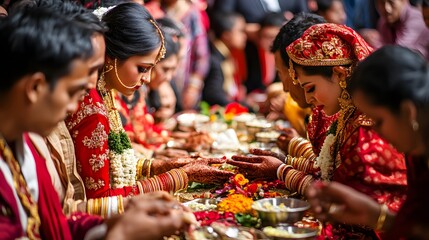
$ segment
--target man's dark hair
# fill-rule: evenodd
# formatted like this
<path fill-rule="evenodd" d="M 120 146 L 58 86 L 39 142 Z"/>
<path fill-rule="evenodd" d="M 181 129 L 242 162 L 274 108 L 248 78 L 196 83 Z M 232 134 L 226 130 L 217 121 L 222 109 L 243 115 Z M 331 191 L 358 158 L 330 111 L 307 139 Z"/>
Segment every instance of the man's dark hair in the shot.
<path fill-rule="evenodd" d="M 279 50 L 282 59 L 287 66 L 289 59 L 286 51 L 286 47 L 288 46 L 297 39 L 301 37 L 305 30 L 316 24 L 327 22 L 324 18 L 318 15 L 309 13 L 301 13 L 297 14 L 281 28 L 274 41 L 271 50 L 272 54 Z"/>
<path fill-rule="evenodd" d="M 331 8 L 334 1 L 341 1 L 342 3 L 342 0 L 317 0 L 317 8 L 318 6 L 317 12 L 320 13 L 325 13 L 327 10 Z"/>
<path fill-rule="evenodd" d="M 259 24 L 260 24 L 261 28 L 266 27 L 280 27 L 284 25 L 286 21 L 286 19 L 283 13 L 279 12 L 278 13 L 274 12 L 269 12 L 271 13 L 267 13 Z"/>
<path fill-rule="evenodd" d="M 237 13 L 223 12 L 213 12 L 210 16 L 211 27 L 214 34 L 216 38 L 220 38 L 224 32 L 226 32 L 231 31 L 238 19 L 243 17 L 241 15 Z"/>
<path fill-rule="evenodd" d="M 27 8 L 15 13 L 5 18 L 0 21 L 0 71 L 2 75 L 0 83 L 0 94 L 8 91 L 20 79 L 24 76 L 38 72 L 42 72 L 51 86 L 55 86 L 58 79 L 70 73 L 73 61 L 78 59 L 85 60 L 89 59 L 93 53 L 91 41 L 92 30 L 83 28 L 69 19 L 57 14 L 51 10 L 42 8 Z"/>
<path fill-rule="evenodd" d="M 50 9 L 56 13 L 64 17 L 77 22 L 81 24 L 83 27 L 98 33 L 102 34 L 108 30 L 105 24 L 98 19 L 98 17 L 89 10 L 78 4 L 74 2 L 55 0 L 57 1 L 49 0 L 22 0 L 17 3 L 11 6 L 11 14 L 24 8 L 43 8 Z"/>

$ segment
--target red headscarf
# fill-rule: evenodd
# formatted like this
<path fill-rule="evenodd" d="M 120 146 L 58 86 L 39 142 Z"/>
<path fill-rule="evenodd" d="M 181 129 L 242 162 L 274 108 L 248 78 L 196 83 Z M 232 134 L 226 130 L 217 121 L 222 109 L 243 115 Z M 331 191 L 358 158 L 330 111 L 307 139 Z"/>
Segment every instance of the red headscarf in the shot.
<path fill-rule="evenodd" d="M 301 37 L 295 41 L 286 48 L 287 53 L 291 60 L 296 63 L 305 66 L 334 66 L 351 64 L 362 60 L 368 56 L 373 50 L 363 39 L 363 38 L 352 29 L 346 26 L 331 23 L 315 24 L 306 30 Z"/>

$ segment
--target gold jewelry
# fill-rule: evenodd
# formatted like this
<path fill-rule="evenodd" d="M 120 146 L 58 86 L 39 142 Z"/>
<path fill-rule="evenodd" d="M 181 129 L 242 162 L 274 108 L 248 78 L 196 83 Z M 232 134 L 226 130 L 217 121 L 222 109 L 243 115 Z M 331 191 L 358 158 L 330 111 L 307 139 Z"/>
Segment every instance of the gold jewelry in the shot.
<path fill-rule="evenodd" d="M 153 24 L 156 29 L 161 40 L 161 46 L 160 51 L 159 51 L 155 61 L 155 64 L 157 64 L 160 60 L 164 58 L 166 53 L 165 43 L 165 39 L 163 34 L 162 33 L 161 29 L 159 27 L 153 19 L 148 20 Z"/>
<path fill-rule="evenodd" d="M 296 71 L 295 73 L 294 65 L 291 59 L 289 59 L 289 67 L 288 71 L 290 76 L 292 80 L 293 85 L 297 85 L 299 84 L 298 79 L 296 76 Z"/>
<path fill-rule="evenodd" d="M 383 228 L 387 215 L 388 209 L 387 205 L 383 204 L 380 208 L 380 213 L 377 222 L 376 226 L 375 231 L 381 231 Z"/>
<path fill-rule="evenodd" d="M 104 73 L 110 72 L 114 67 L 110 62 L 108 62 L 105 67 L 106 69 L 105 68 Z"/>
<path fill-rule="evenodd" d="M 118 81 L 121 85 L 123 87 L 127 89 L 133 89 L 138 85 L 140 81 L 137 81 L 135 85 L 133 86 L 127 86 L 123 83 L 118 74 L 117 65 L 117 58 L 115 58 L 114 63 L 114 68 L 116 77 Z"/>
<path fill-rule="evenodd" d="M 8 145 L 6 141 L 0 133 L 0 153 L 7 164 L 12 174 L 13 180 L 13 185 L 21 203 L 24 210 L 27 216 L 27 226 L 25 231 L 30 239 L 41 239 L 40 232 L 40 228 L 41 222 L 38 210 L 38 206 L 36 202 L 31 194 L 26 181 L 22 173 L 21 168 L 12 151 Z"/>

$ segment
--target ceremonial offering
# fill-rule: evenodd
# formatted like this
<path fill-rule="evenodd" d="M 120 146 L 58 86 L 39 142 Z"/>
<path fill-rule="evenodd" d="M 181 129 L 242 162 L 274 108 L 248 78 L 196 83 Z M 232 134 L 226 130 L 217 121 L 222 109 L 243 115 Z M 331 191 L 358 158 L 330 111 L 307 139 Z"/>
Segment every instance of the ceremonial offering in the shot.
<path fill-rule="evenodd" d="M 280 223 L 288 223 L 292 224 L 302 219 L 305 213 L 310 207 L 308 203 L 302 200 L 290 198 L 289 199 L 283 198 L 269 198 L 265 199 L 261 199 L 254 202 L 251 208 L 257 212 L 264 226 L 274 226 Z"/>
<path fill-rule="evenodd" d="M 217 208 L 218 201 L 216 199 L 202 198 L 198 198 L 185 203 L 183 204 L 188 207 L 193 211 L 205 211 L 216 210 Z"/>
<path fill-rule="evenodd" d="M 315 239 L 318 233 L 318 229 L 312 228 L 301 228 L 294 226 L 282 225 L 280 225 L 276 227 L 269 226 L 264 228 L 263 231 L 267 236 L 274 239 L 275 240 L 284 240 L 288 239 L 289 240 L 293 239 L 300 240 L 308 240 Z"/>

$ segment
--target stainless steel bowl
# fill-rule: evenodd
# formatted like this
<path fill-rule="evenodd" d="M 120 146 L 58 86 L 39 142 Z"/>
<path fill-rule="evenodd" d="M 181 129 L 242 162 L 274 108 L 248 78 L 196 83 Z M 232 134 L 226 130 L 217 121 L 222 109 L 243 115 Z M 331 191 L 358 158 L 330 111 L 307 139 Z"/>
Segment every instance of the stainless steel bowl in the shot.
<path fill-rule="evenodd" d="M 291 198 L 269 198 L 265 199 L 258 200 L 253 203 L 252 207 L 258 214 L 263 226 L 275 226 L 281 223 L 288 223 L 292 224 L 302 219 L 305 213 L 310 207 L 309 203 L 302 200 Z"/>

